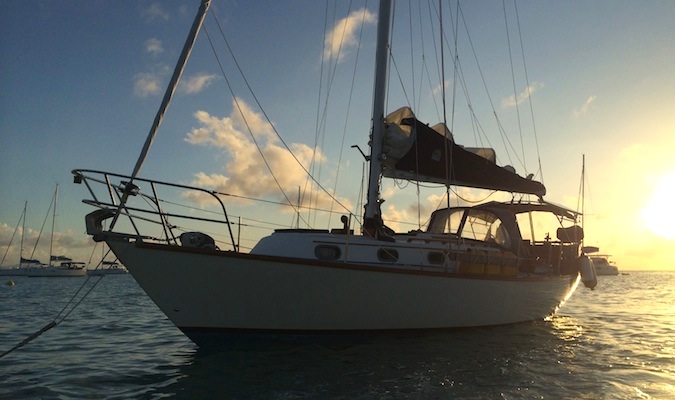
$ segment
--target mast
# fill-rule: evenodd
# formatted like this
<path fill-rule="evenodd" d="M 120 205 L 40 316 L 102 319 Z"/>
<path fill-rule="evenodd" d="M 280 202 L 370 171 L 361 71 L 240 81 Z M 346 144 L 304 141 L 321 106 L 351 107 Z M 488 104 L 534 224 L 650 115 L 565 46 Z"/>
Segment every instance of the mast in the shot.
<path fill-rule="evenodd" d="M 367 200 L 365 207 L 364 226 L 366 230 L 375 221 L 375 226 L 379 225 L 376 221 L 380 220 L 379 182 L 382 169 L 383 143 L 385 125 L 384 121 L 384 110 L 386 91 L 386 84 L 388 65 L 388 58 L 391 12 L 391 0 L 380 0 L 378 19 L 377 40 L 372 120 L 373 126 L 371 142 L 370 167 Z"/>
<path fill-rule="evenodd" d="M 56 216 L 57 203 L 58 195 L 58 182 L 55 189 L 53 205 L 54 205 L 53 211 L 51 232 L 50 243 L 49 262 L 49 266 L 52 266 L 53 243 L 54 239 L 54 232 Z"/>
<path fill-rule="evenodd" d="M 115 215 L 110 225 L 110 231 L 114 227 L 116 223 L 121 211 L 125 206 L 127 199 L 134 187 L 133 182 L 140 171 L 151 146 L 156 136 L 160 125 L 171 101 L 187 62 L 195 42 L 197 36 L 203 24 L 207 12 L 210 6 L 211 0 L 202 0 L 198 11 L 193 22 L 192 26 L 174 70 L 173 74 L 162 101 L 135 166 L 131 175 L 130 180 L 126 185 L 122 198 L 118 207 L 118 211 Z"/>
<path fill-rule="evenodd" d="M 585 154 L 582 154 L 582 163 L 581 186 L 581 225 L 582 229 L 584 228 L 585 208 Z M 581 240 L 583 246 L 583 237 Z"/>
<path fill-rule="evenodd" d="M 175 68 L 170 82 L 167 88 L 161 104 L 145 142 L 131 176 L 131 181 L 136 177 L 140 170 L 150 148 L 155 138 L 160 124 L 173 96 L 190 54 L 199 31 L 203 23 L 207 11 L 210 5 L 211 0 L 202 0 L 201 4 L 183 48 L 182 52 Z"/>
<path fill-rule="evenodd" d="M 25 228 L 25 224 L 27 209 L 27 201 L 26 199 L 24 206 L 24 208 L 22 216 L 22 231 L 20 249 L 20 254 L 19 267 L 21 267 L 23 263 L 23 248 L 24 242 Z"/>

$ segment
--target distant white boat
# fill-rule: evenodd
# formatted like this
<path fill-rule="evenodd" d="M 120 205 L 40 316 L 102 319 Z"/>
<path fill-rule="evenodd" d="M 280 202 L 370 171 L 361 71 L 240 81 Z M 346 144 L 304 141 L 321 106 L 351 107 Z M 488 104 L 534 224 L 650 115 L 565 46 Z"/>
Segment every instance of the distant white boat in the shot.
<path fill-rule="evenodd" d="M 619 270 L 615 263 L 609 260 L 611 256 L 607 254 L 596 254 L 599 250 L 599 248 L 594 246 L 584 246 L 583 250 L 585 254 L 589 254 L 589 257 L 593 263 L 597 275 L 602 275 L 606 276 L 611 275 L 619 275 Z"/>
<path fill-rule="evenodd" d="M 120 265 L 116 262 L 107 261 L 103 261 L 102 265 L 97 269 L 91 269 L 87 270 L 87 274 L 90 276 L 116 275 L 128 274 L 128 270 L 124 267 Z"/>
<path fill-rule="evenodd" d="M 0 276 L 24 276 L 26 275 L 26 271 L 21 268 L 17 267 L 11 267 L 7 268 L 0 268 Z"/>
<path fill-rule="evenodd" d="M 85 263 L 81 262 L 65 261 L 58 265 L 45 265 L 38 267 L 23 268 L 26 270 L 26 276 L 31 277 L 80 277 L 86 275 Z"/>
<path fill-rule="evenodd" d="M 609 255 L 594 255 L 590 257 L 593 262 L 597 275 L 619 275 L 619 268 L 615 265 L 613 261 L 609 261 Z"/>

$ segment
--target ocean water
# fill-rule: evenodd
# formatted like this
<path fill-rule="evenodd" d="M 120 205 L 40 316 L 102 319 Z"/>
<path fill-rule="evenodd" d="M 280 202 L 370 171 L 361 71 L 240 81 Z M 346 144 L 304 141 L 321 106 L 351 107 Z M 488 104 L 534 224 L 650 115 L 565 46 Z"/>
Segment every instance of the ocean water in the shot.
<path fill-rule="evenodd" d="M 509 326 L 412 335 L 380 335 L 360 343 L 336 345 L 301 344 L 282 348 L 238 350 L 200 349 L 180 333 L 153 304 L 129 275 L 104 277 L 62 323 L 31 342 L 0 359 L 0 399 L 154 399 L 167 398 L 204 399 L 626 399 L 675 399 L 675 272 L 632 272 L 628 275 L 601 277 L 595 292 L 581 287 L 551 320 Z M 0 292 L 0 354 L 50 323 L 83 284 L 87 278 L 41 278 L 13 277 L 14 286 L 3 285 L 9 278 L 3 277 Z M 88 280 L 87 289 L 97 280 Z"/>

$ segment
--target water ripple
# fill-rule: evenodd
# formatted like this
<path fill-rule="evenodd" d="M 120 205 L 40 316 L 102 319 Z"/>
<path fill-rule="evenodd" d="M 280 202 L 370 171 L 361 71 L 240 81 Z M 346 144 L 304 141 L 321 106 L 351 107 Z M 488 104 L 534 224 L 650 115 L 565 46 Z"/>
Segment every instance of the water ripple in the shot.
<path fill-rule="evenodd" d="M 106 277 L 65 322 L 0 361 L 0 399 L 107 399 L 218 398 L 241 399 L 419 399 L 448 398 L 473 399 L 497 398 L 510 399 L 552 398 L 571 399 L 675 399 L 675 273 L 643 273 L 603 278 L 595 291 L 580 289 L 556 315 L 547 321 L 503 327 L 464 330 L 421 335 L 381 335 L 363 343 L 328 346 L 313 344 L 243 351 L 199 349 L 176 329 L 143 293 L 130 276 Z M 0 351 L 7 349 L 45 325 L 63 307 L 84 280 L 78 279 L 15 279 L 16 286 L 0 288 Z"/>

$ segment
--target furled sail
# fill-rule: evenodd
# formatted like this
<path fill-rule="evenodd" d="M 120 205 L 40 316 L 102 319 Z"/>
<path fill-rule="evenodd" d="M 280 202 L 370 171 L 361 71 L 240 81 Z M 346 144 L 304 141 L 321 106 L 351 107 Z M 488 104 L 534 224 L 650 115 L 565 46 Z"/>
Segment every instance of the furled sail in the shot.
<path fill-rule="evenodd" d="M 519 176 L 510 166 L 504 167 L 496 165 L 496 156 L 494 150 L 489 148 L 469 148 L 458 145 L 454 142 L 451 132 L 442 124 L 431 127 L 417 120 L 409 107 L 404 107 L 386 116 L 387 126 L 384 139 L 383 175 L 387 177 L 470 187 L 511 192 L 533 194 L 543 197 L 546 192 L 544 185 L 539 182 Z"/>

